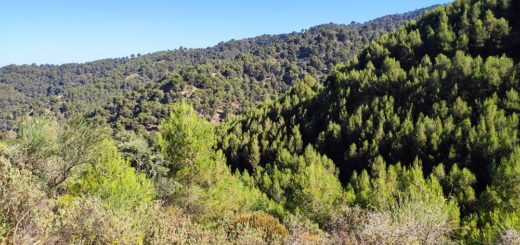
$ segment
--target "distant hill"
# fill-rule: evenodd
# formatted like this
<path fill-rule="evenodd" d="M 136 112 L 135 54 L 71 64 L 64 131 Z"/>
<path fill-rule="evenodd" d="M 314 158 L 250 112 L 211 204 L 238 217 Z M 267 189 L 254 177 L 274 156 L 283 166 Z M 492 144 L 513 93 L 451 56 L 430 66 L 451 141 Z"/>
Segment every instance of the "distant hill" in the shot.
<path fill-rule="evenodd" d="M 220 43 L 213 47 L 202 49 L 179 49 L 121 58 L 100 60 L 81 64 L 47 65 L 11 65 L 0 68 L 0 126 L 7 128 L 15 121 L 26 115 L 43 114 L 51 113 L 61 117 L 67 117 L 73 114 L 86 113 L 94 120 L 107 121 L 117 127 L 129 129 L 140 127 L 154 128 L 158 122 L 168 111 L 168 104 L 182 98 L 189 100 L 201 114 L 212 120 L 220 120 L 227 115 L 237 113 L 257 101 L 272 97 L 287 90 L 292 83 L 308 74 L 320 79 L 329 75 L 333 66 L 357 54 L 361 48 L 388 31 L 395 29 L 409 20 L 418 18 L 427 8 L 407 13 L 387 16 L 373 20 L 363 24 L 353 23 L 349 25 L 333 24 L 320 25 L 301 32 L 278 35 L 265 35 L 257 37 Z"/>

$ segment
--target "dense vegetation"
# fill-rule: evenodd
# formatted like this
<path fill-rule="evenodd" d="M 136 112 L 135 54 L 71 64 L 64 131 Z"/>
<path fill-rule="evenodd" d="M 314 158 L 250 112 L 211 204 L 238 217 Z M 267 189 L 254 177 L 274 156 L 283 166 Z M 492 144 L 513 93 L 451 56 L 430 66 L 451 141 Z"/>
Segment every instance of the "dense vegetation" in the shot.
<path fill-rule="evenodd" d="M 426 9 L 421 9 L 410 13 L 386 16 L 363 24 L 353 23 L 349 25 L 327 24 L 289 34 L 275 35 L 266 35 L 248 39 L 220 43 L 214 47 L 202 49 L 180 49 L 122 58 L 101 60 L 83 64 L 6 66 L 0 69 L 0 126 L 11 127 L 14 122 L 28 114 L 38 115 L 50 112 L 66 117 L 79 113 L 88 113 L 93 120 L 106 121 L 121 129 L 156 129 L 160 119 L 167 117 L 172 102 L 185 98 L 202 114 L 214 121 L 220 120 L 227 115 L 239 112 L 253 103 L 286 91 L 293 81 L 307 72 L 317 77 L 327 77 L 335 64 L 346 60 L 359 52 L 361 48 L 384 33 L 394 29 L 411 19 L 418 18 Z"/>
<path fill-rule="evenodd" d="M 390 212 L 389 220 L 391 229 L 406 229 L 411 217 L 401 218 L 401 212 L 408 212 L 418 224 L 417 239 L 421 239 L 421 232 L 428 232 L 473 243 L 495 243 L 502 234 L 518 233 L 520 228 L 519 115 L 520 110 L 519 83 L 520 34 L 519 1 L 459 1 L 437 9 L 372 43 L 355 58 L 336 67 L 323 86 L 311 77 L 307 77 L 294 85 L 286 95 L 277 100 L 271 101 L 227 122 L 220 134 L 223 139 L 221 145 L 233 168 L 251 170 L 258 187 L 271 198 L 290 209 L 294 206 L 291 199 L 302 163 L 300 159 L 307 159 L 311 151 L 325 156 L 323 166 L 333 175 L 336 167 L 339 171 L 339 179 L 345 188 L 344 203 L 374 212 Z M 329 187 L 327 196 L 332 203 L 340 191 Z M 330 217 L 310 218 L 322 226 Z M 327 174 L 320 174 L 320 183 L 329 183 Z"/>
<path fill-rule="evenodd" d="M 158 83 L 142 81 L 144 86 L 128 83 L 136 91 L 127 93 L 124 86 L 116 89 L 121 96 L 85 115 L 69 110 L 27 118 L 0 136 L 0 241 L 10 243 L 77 243 L 170 244 L 174 243 L 301 244 L 520 244 L 520 118 L 520 50 L 520 0 L 459 0 L 434 10 L 369 44 L 356 56 L 333 67 L 329 65 L 351 56 L 352 46 L 341 46 L 344 56 L 331 52 L 326 65 L 331 74 L 312 65 L 312 59 L 295 59 L 295 76 L 283 80 L 288 73 L 267 73 L 253 78 L 243 70 L 233 70 L 234 62 L 224 59 L 200 62 L 187 59 L 185 66 Z M 251 57 L 251 65 L 264 65 L 247 43 L 257 39 L 232 42 L 242 48 L 213 52 L 224 55 L 239 51 L 238 57 Z M 218 92 L 227 91 L 245 96 L 276 95 L 286 89 L 286 93 L 247 109 L 242 106 L 259 99 L 233 101 Z M 219 123 L 209 123 L 219 108 L 225 102 L 230 114 L 246 110 Z M 264 90 L 247 90 L 268 77 L 275 81 Z M 286 36 L 264 37 L 269 40 L 309 36 L 310 31 Z M 316 54 L 327 50 L 313 45 L 307 52 Z M 289 46 L 280 46 L 276 54 L 293 52 Z M 314 45 L 329 44 L 325 39 L 302 39 L 315 41 Z M 183 50 L 173 52 L 195 54 L 202 50 Z M 150 58 L 153 54 L 125 61 L 130 62 Z M 347 26 L 358 32 L 362 25 Z M 43 102 L 42 107 L 57 112 Z M 244 81 L 235 87 L 231 81 Z"/>

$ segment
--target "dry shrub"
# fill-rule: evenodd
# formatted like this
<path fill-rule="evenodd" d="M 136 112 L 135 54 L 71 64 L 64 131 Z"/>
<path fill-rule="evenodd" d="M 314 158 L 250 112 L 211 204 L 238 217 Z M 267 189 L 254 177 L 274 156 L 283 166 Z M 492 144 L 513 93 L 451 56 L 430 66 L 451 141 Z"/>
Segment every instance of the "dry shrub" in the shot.
<path fill-rule="evenodd" d="M 520 244 L 520 235 L 516 230 L 510 229 L 508 230 L 507 230 L 502 233 L 501 234 L 497 243 L 499 245 L 516 245 Z"/>
<path fill-rule="evenodd" d="M 330 244 L 360 244 L 362 240 L 360 236 L 362 231 L 364 227 L 367 222 L 367 211 L 357 207 L 351 208 L 344 208 L 341 213 L 333 215 L 330 222 L 326 228 L 330 234 Z"/>
<path fill-rule="evenodd" d="M 319 235 L 317 235 L 307 231 L 295 231 L 290 234 L 290 236 L 285 239 L 284 243 L 287 244 L 325 244 L 330 242 L 324 237 Z"/>
<path fill-rule="evenodd" d="M 213 230 L 205 229 L 191 220 L 189 216 L 185 214 L 182 210 L 174 206 L 167 206 L 165 207 L 158 207 L 150 218 L 152 221 L 148 230 L 146 238 L 146 243 L 151 244 L 221 244 L 225 242 L 226 236 L 223 230 Z"/>
<path fill-rule="evenodd" d="M 254 213 L 238 214 L 227 226 L 228 235 L 230 239 L 236 239 L 242 237 L 242 240 L 245 235 L 250 236 L 255 235 L 260 236 L 265 243 L 281 243 L 283 240 L 289 233 L 286 227 L 282 224 L 274 217 L 270 215 L 260 212 Z"/>
<path fill-rule="evenodd" d="M 331 235 L 330 240 L 332 244 L 445 244 L 450 242 L 449 236 L 455 227 L 448 220 L 445 214 L 436 210 L 425 210 L 425 206 L 404 204 L 390 211 L 369 211 L 357 208 L 353 208 L 341 215 L 333 217 L 328 229 Z"/>
<path fill-rule="evenodd" d="M 107 244 L 111 243 L 124 244 L 139 244 L 144 241 L 146 230 L 150 221 L 149 216 L 153 211 L 156 205 L 141 205 L 131 209 L 118 209 L 107 206 L 103 201 L 96 197 L 92 196 L 77 198 L 59 210 L 59 218 L 56 227 L 55 237 L 57 241 L 64 243 L 98 243 Z"/>
<path fill-rule="evenodd" d="M 53 218 L 52 207 L 52 201 L 48 199 L 41 186 L 37 184 L 32 175 L 27 171 L 14 168 L 7 159 L 0 155 L 0 243 L 29 244 L 43 242 L 47 240 L 47 234 L 51 228 Z"/>
<path fill-rule="evenodd" d="M 262 244 L 281 244 L 281 240 L 274 240 L 266 241 L 263 236 L 262 232 L 256 229 L 248 227 L 244 227 L 235 235 L 231 237 L 228 237 L 227 244 L 253 245 Z"/>
<path fill-rule="evenodd" d="M 59 221 L 56 228 L 55 233 L 56 240 L 62 243 L 74 242 L 77 243 L 85 243 L 87 244 L 95 242 L 109 242 L 110 239 L 104 234 L 105 230 L 109 221 L 108 220 L 107 214 L 100 200 L 96 198 L 82 198 L 73 201 L 65 207 L 61 208 L 59 211 Z"/>
<path fill-rule="evenodd" d="M 287 214 L 284 219 L 284 223 L 289 230 L 290 234 L 284 241 L 285 244 L 325 244 L 329 242 L 328 239 L 318 225 L 300 213 L 298 212 L 294 214 Z"/>

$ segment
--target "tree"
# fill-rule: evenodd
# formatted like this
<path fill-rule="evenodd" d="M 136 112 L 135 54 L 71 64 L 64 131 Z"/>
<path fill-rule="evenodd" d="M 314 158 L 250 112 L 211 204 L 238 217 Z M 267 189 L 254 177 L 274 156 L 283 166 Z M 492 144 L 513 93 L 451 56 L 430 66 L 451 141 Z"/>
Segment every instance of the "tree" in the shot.
<path fill-rule="evenodd" d="M 343 200 L 343 190 L 341 184 L 338 179 L 332 161 L 324 156 L 320 156 L 311 146 L 308 146 L 303 154 L 306 164 L 302 169 L 295 173 L 293 187 L 294 191 L 292 199 L 289 205 L 296 209 L 296 212 L 300 212 L 305 216 L 323 226 L 327 223 L 332 215 L 340 205 Z"/>
<path fill-rule="evenodd" d="M 518 242 L 518 234 L 520 234 L 520 199 L 518 198 L 520 194 L 520 148 L 516 146 L 513 152 L 509 157 L 504 157 L 493 175 L 493 181 L 483 194 L 481 198 L 482 205 L 479 213 L 475 213 L 467 218 L 464 224 L 466 228 L 464 234 L 471 240 L 476 240 L 488 243 L 496 243 L 506 232 L 512 232 Z"/>
<path fill-rule="evenodd" d="M 282 212 L 280 208 L 254 187 L 246 185 L 241 179 L 239 173 L 233 175 L 230 170 L 225 164 L 226 160 L 220 151 L 214 151 L 216 140 L 212 125 L 196 114 L 191 106 L 181 103 L 174 106 L 170 117 L 162 122 L 159 128 L 159 146 L 167 161 L 170 171 L 169 176 L 177 185 L 171 186 L 176 189 L 173 196 L 167 197 L 168 201 L 173 201 L 186 208 L 188 213 L 195 214 L 199 219 L 207 221 L 231 216 L 235 213 L 260 210 L 280 215 Z"/>
<path fill-rule="evenodd" d="M 169 118 L 161 123 L 159 130 L 159 138 L 158 143 L 163 154 L 168 162 L 169 176 L 185 187 L 182 195 L 185 195 L 187 199 L 187 208 L 190 209 L 193 203 L 192 196 L 192 191 L 195 185 L 205 186 L 209 185 L 215 173 L 209 171 L 214 163 L 214 146 L 216 141 L 212 126 L 196 114 L 191 106 L 183 103 L 175 106 Z"/>
<path fill-rule="evenodd" d="M 138 172 L 121 158 L 114 143 L 108 139 L 99 143 L 100 147 L 93 161 L 88 165 L 87 169 L 76 178 L 68 181 L 67 194 L 60 197 L 61 206 L 58 212 L 59 228 L 57 232 L 59 237 L 65 241 L 72 240 L 80 242 L 121 243 L 142 243 L 149 221 L 148 217 L 156 207 L 154 200 L 156 194 L 153 182 L 142 173 Z"/>
<path fill-rule="evenodd" d="M 97 196 L 109 206 L 116 209 L 125 208 L 131 209 L 142 203 L 149 203 L 155 198 L 155 190 L 154 185 L 143 173 L 139 173 L 124 160 L 120 156 L 113 142 L 105 139 L 100 145 L 99 149 L 93 162 L 89 164 L 87 168 L 76 181 L 69 182 L 69 191 L 73 196 L 90 195 Z"/>
<path fill-rule="evenodd" d="M 355 173 L 347 189 L 347 195 L 357 197 L 351 201 L 353 205 L 362 205 L 373 212 L 374 217 L 369 220 L 366 229 L 369 234 L 374 232 L 375 239 L 384 240 L 399 236 L 408 241 L 429 244 L 435 244 L 448 239 L 450 233 L 457 229 L 459 221 L 459 211 L 455 200 L 445 200 L 440 183 L 435 175 L 431 175 L 427 178 L 423 177 L 421 162 L 417 160 L 409 167 L 404 167 L 399 164 L 387 166 L 383 159 L 379 157 L 372 165 L 371 176 L 365 171 L 359 176 Z"/>
<path fill-rule="evenodd" d="M 449 19 L 445 11 L 443 11 L 445 10 L 441 11 L 440 10 L 438 27 L 436 32 L 437 36 L 437 42 L 440 47 L 441 51 L 446 53 L 451 51 L 453 47 L 453 42 L 455 39 L 455 35 L 452 30 L 449 23 Z"/>

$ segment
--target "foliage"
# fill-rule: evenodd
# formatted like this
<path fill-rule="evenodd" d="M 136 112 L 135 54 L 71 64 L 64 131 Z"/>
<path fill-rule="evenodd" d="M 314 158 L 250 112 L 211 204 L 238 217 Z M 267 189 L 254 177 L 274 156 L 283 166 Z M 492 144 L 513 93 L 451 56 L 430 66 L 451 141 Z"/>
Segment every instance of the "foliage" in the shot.
<path fill-rule="evenodd" d="M 271 244 L 276 244 L 282 242 L 284 238 L 288 235 L 288 232 L 284 225 L 279 223 L 279 222 L 276 218 L 264 213 L 255 213 L 251 214 L 241 214 L 234 218 L 228 225 L 228 231 L 229 235 L 232 239 L 237 237 L 241 235 L 245 230 L 249 229 L 253 229 L 259 231 L 263 239 L 263 242 Z"/>
<path fill-rule="evenodd" d="M 107 206 L 106 201 L 96 196 L 84 196 L 75 198 L 61 207 L 56 214 L 59 222 L 54 227 L 55 231 L 54 235 L 59 242 L 66 243 L 98 243 L 105 244 L 110 243 L 133 244 L 142 244 L 151 221 L 149 218 L 154 209 L 154 205 L 146 202 L 140 203 L 132 208 L 115 208 Z"/>
<path fill-rule="evenodd" d="M 114 140 L 117 144 L 118 151 L 120 152 L 122 158 L 129 161 L 130 165 L 138 171 L 146 173 L 150 177 L 158 178 L 167 175 L 168 170 L 166 166 L 167 165 L 159 150 L 155 146 L 157 139 L 153 142 L 142 135 L 131 131 L 121 131 L 114 136 Z"/>
<path fill-rule="evenodd" d="M 469 243 L 476 236 L 489 243 L 496 242 L 507 231 L 518 232 L 515 219 L 519 208 L 511 204 L 507 194 L 514 188 L 513 166 L 505 160 L 513 156 L 519 135 L 519 123 L 517 106 L 519 54 L 515 47 L 519 44 L 520 25 L 516 14 L 520 9 L 517 1 L 497 1 L 459 0 L 426 13 L 417 21 L 412 21 L 390 34 L 385 34 L 362 50 L 358 56 L 336 66 L 323 84 L 316 85 L 309 79 L 303 79 L 278 98 L 261 104 L 239 116 L 227 119 L 219 129 L 219 145 L 232 167 L 252 172 L 260 188 L 275 200 L 286 203 L 296 191 L 283 192 L 289 187 L 295 188 L 293 180 L 296 171 L 287 170 L 293 163 L 293 156 L 304 156 L 302 146 L 311 145 L 318 153 L 330 159 L 339 171 L 339 179 L 346 188 L 345 200 L 351 205 L 357 205 L 372 212 L 384 223 L 388 220 L 389 230 L 405 230 L 409 219 L 425 226 L 438 225 L 434 232 L 439 239 L 458 237 Z M 410 236 L 410 242 L 436 243 L 441 240 L 425 240 Z M 405 203 L 424 203 L 424 209 L 414 207 Z M 438 216 L 417 216 L 422 212 L 438 213 Z M 406 237 L 411 233 L 422 234 L 408 229 Z M 396 218 L 399 213 L 410 218 Z M 270 188 L 262 189 L 266 182 Z"/>
<path fill-rule="evenodd" d="M 482 203 L 479 209 L 480 212 L 469 217 L 466 222 L 467 228 L 465 232 L 469 241 L 491 243 L 500 240 L 503 235 L 507 233 L 514 234 L 520 230 L 520 202 L 519 198 L 520 192 L 520 148 L 515 147 L 514 152 L 508 157 L 503 159 L 495 172 L 493 180 L 491 184 L 485 191 L 482 198 Z M 518 233 L 516 238 L 518 241 Z"/>
<path fill-rule="evenodd" d="M 24 243 L 33 243 L 37 242 L 44 237 L 46 233 L 50 230 L 53 217 L 52 210 L 52 200 L 46 199 L 46 194 L 43 188 L 34 178 L 29 171 L 18 169 L 2 155 L 0 153 L 0 242 L 13 244 Z"/>
<path fill-rule="evenodd" d="M 17 137 L 9 141 L 5 151 L 7 156 L 17 167 L 28 170 L 46 184 L 46 191 L 55 191 L 63 188 L 65 180 L 85 166 L 89 161 L 93 160 L 97 150 L 98 144 L 103 138 L 103 130 L 99 128 L 94 128 L 85 123 L 81 118 L 74 118 L 67 121 L 60 121 L 50 118 L 35 118 L 26 120 L 20 124 Z"/>
<path fill-rule="evenodd" d="M 302 156 L 294 155 L 291 156 L 286 150 L 279 153 L 279 158 L 275 163 L 267 165 L 265 169 L 259 168 L 256 174 L 256 182 L 261 190 L 274 200 L 284 205 L 287 210 L 301 214 L 301 216 L 323 225 L 328 219 L 335 209 L 342 201 L 343 190 L 341 185 L 337 178 L 335 167 L 330 159 L 320 155 L 309 145 Z"/>
<path fill-rule="evenodd" d="M 190 213 L 196 214 L 201 218 L 214 219 L 228 217 L 237 212 L 253 210 L 262 210 L 280 213 L 278 207 L 252 186 L 248 186 L 242 181 L 239 173 L 233 175 L 230 169 L 226 166 L 222 154 L 214 149 L 216 140 L 212 125 L 196 114 L 191 106 L 183 103 L 175 105 L 170 117 L 161 124 L 159 131 L 159 145 L 164 156 L 169 162 L 170 177 L 177 185 L 177 190 L 168 199 L 185 208 Z"/>
<path fill-rule="evenodd" d="M 240 112 L 257 102 L 284 92 L 299 78 L 308 73 L 321 78 L 329 75 L 334 65 L 353 56 L 371 41 L 403 24 L 410 19 L 418 18 L 426 9 L 422 9 L 408 13 L 386 16 L 365 23 L 339 24 L 326 24 L 313 27 L 299 32 L 277 35 L 264 35 L 252 38 L 222 42 L 213 47 L 201 49 L 189 49 L 181 47 L 177 49 L 142 55 L 102 60 L 79 64 L 49 65 L 10 65 L 0 69 L 0 129 L 8 129 L 13 127 L 27 115 L 31 116 L 51 113 L 59 117 L 69 117 L 76 114 L 87 114 L 92 121 L 99 123 L 107 122 L 117 129 L 139 130 L 142 134 L 149 130 L 156 130 L 160 120 L 168 117 L 171 103 L 185 99 L 207 118 L 216 121 Z"/>
<path fill-rule="evenodd" d="M 17 90 L 21 93 L 41 92 L 44 81 L 66 80 L 63 84 L 51 84 L 45 88 L 56 95 L 50 104 L 34 96 L 41 110 L 50 106 L 57 117 L 29 118 L 0 137 L 0 239 L 5 243 L 120 243 L 127 244 L 216 243 L 377 244 L 518 243 L 520 230 L 520 212 L 519 83 L 520 2 L 503 0 L 458 0 L 435 9 L 370 43 L 369 39 L 380 35 L 369 30 L 382 30 L 372 22 L 342 27 L 327 25 L 297 33 L 222 43 L 213 48 L 194 50 L 183 49 L 126 59 L 101 61 L 90 64 L 62 66 L 63 70 L 54 74 L 34 74 L 32 68 L 12 66 L 0 69 L 0 74 L 9 74 L 0 84 L 13 89 L 13 78 L 23 87 L 27 77 L 36 77 L 33 87 Z M 93 100 L 90 95 L 100 91 L 99 104 L 72 111 L 71 104 Z M 13 104 L 2 115 L 16 119 L 27 110 L 11 113 L 23 101 L 7 97 Z M 364 43 L 368 44 L 357 56 L 332 68 L 334 64 L 348 57 Z M 70 115 L 94 109 L 87 117 L 89 124 Z M 367 28 L 366 40 L 350 41 Z M 104 123 L 112 124 L 114 131 L 103 131 Z M 248 109 L 248 105 L 261 100 L 261 104 Z M 26 70 L 26 77 L 15 75 Z M 44 65 L 42 70 L 58 68 Z M 71 85 L 76 78 L 81 86 Z M 243 110 L 244 114 L 226 117 Z M 66 68 L 76 69 L 73 76 Z M 152 67 L 162 67 L 159 73 Z"/>
<path fill-rule="evenodd" d="M 70 179 L 68 190 L 70 194 L 74 196 L 91 195 L 98 197 L 111 207 L 118 209 L 123 208 L 134 207 L 141 203 L 149 203 L 154 199 L 155 193 L 153 184 L 143 173 L 136 173 L 136 170 L 128 165 L 128 163 L 121 159 L 116 147 L 112 142 L 106 140 L 100 143 L 100 149 L 95 159 L 78 178 L 77 181 Z"/>
<path fill-rule="evenodd" d="M 403 167 L 399 164 L 387 166 L 381 157 L 372 164 L 372 172 L 370 176 L 365 170 L 359 175 L 354 173 L 347 188 L 348 196 L 356 197 L 351 201 L 351 205 L 357 205 L 374 211 L 369 213 L 362 234 L 371 243 L 378 241 L 386 241 L 393 243 L 400 241 L 406 241 L 406 243 L 435 244 L 442 243 L 448 240 L 449 234 L 455 230 L 459 223 L 459 211 L 455 200 L 445 200 L 441 185 L 436 177 L 432 175 L 427 179 L 423 177 L 420 162 L 416 162 L 409 168 Z"/>

